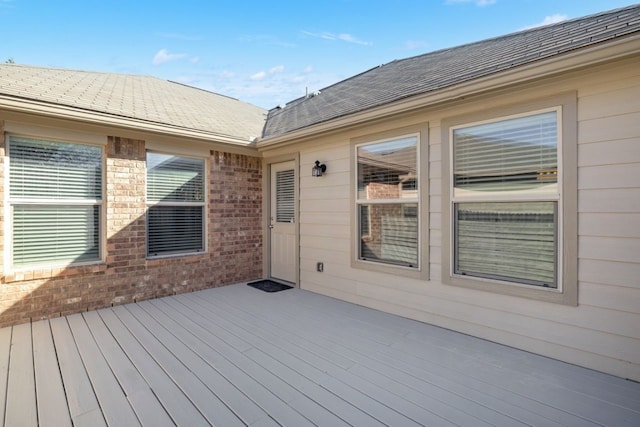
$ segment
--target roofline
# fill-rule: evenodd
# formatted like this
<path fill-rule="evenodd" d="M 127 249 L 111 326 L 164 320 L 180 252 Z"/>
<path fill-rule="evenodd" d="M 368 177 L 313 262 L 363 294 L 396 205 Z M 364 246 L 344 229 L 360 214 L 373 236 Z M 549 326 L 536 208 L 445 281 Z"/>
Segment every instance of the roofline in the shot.
<path fill-rule="evenodd" d="M 259 139 L 256 145 L 258 149 L 269 149 L 292 143 L 296 140 L 308 137 L 321 132 L 334 131 L 371 120 L 450 101 L 529 80 L 552 76 L 560 72 L 578 69 L 584 67 L 626 57 L 640 53 L 640 46 L 636 43 L 640 38 L 640 32 L 616 40 L 568 52 L 563 54 L 495 73 L 451 86 L 397 100 L 386 104 L 332 119 L 295 130 L 276 136 Z"/>
<path fill-rule="evenodd" d="M 255 146 L 255 140 L 240 138 L 227 135 L 165 124 L 156 122 L 115 115 L 96 111 L 88 110 L 50 103 L 0 94 L 0 109 L 5 109 L 10 111 L 33 114 L 38 114 L 53 118 L 70 119 L 90 124 L 109 125 L 136 131 L 145 131 L 167 135 L 199 139 L 245 147 Z"/>

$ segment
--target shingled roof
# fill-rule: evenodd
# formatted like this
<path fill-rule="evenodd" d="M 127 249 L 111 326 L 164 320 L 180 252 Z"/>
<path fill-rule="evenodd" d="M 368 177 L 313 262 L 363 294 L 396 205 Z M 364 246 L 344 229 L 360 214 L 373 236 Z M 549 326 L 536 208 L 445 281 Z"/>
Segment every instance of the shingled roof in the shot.
<path fill-rule="evenodd" d="M 321 90 L 318 95 L 296 99 L 283 107 L 270 110 L 263 138 L 276 137 L 290 132 L 407 98 L 451 87 L 480 78 L 618 38 L 629 36 L 640 31 L 640 4 L 515 33 L 499 37 L 395 61 L 374 68 Z"/>
<path fill-rule="evenodd" d="M 26 66 L 13 64 L 0 64 L 0 108 L 6 102 L 30 104 L 35 103 L 53 108 L 65 107 L 70 112 L 76 111 L 101 113 L 114 117 L 133 120 L 132 125 L 152 124 L 167 132 L 194 131 L 209 139 L 249 143 L 261 135 L 267 110 L 232 98 L 185 85 L 148 76 L 117 74 Z"/>

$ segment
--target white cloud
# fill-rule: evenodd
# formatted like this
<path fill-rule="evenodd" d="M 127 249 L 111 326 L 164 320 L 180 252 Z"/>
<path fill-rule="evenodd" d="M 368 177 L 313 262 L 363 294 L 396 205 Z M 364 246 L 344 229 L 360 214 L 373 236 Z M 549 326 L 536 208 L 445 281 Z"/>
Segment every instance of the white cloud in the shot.
<path fill-rule="evenodd" d="M 403 48 L 406 50 L 410 50 L 423 49 L 427 47 L 428 43 L 424 41 L 416 40 L 408 40 L 404 43 Z"/>
<path fill-rule="evenodd" d="M 552 14 L 554 15 L 547 16 L 540 22 L 539 23 L 524 27 L 522 30 L 530 29 L 534 28 L 548 25 L 553 24 L 564 21 L 568 19 L 568 16 L 563 14 Z"/>
<path fill-rule="evenodd" d="M 157 52 L 152 61 L 153 65 L 159 65 L 167 62 L 179 60 L 184 59 L 188 57 L 188 55 L 184 53 L 177 54 L 173 54 L 169 53 L 166 49 L 162 49 Z"/>
<path fill-rule="evenodd" d="M 303 70 L 303 72 L 308 74 L 309 73 L 313 72 L 313 67 L 311 65 L 307 65 Z"/>
<path fill-rule="evenodd" d="M 474 3 L 479 7 L 483 7 L 491 5 L 496 3 L 497 0 L 446 0 L 445 4 L 449 4 L 449 5 L 453 4 L 470 3 Z"/>
<path fill-rule="evenodd" d="M 323 32 L 317 33 L 306 31 L 302 31 L 303 34 L 308 36 L 313 37 L 334 41 L 338 40 L 350 43 L 369 46 L 373 44 L 370 42 L 364 41 L 357 38 L 350 34 L 346 33 L 336 34 L 329 32 Z"/>
<path fill-rule="evenodd" d="M 285 69 L 284 65 L 279 65 L 272 67 L 269 71 L 269 73 L 273 74 L 276 73 L 280 73 L 284 71 Z"/>
<path fill-rule="evenodd" d="M 250 76 L 250 79 L 254 81 L 256 81 L 263 80 L 267 75 L 267 73 L 263 71 L 258 72 Z"/>

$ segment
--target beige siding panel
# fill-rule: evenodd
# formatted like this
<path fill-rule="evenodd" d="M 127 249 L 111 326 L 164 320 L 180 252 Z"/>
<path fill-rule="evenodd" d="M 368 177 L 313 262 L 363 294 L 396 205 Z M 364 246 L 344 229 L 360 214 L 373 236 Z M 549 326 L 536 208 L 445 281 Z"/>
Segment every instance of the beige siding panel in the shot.
<path fill-rule="evenodd" d="M 579 98 L 578 120 L 584 120 L 597 119 L 630 113 L 638 112 L 638 101 L 640 98 L 640 86 L 636 82 L 636 86 L 631 85 L 614 90 L 588 96 L 584 96 Z"/>
<path fill-rule="evenodd" d="M 632 263 L 636 263 L 636 273 L 640 272 L 640 239 L 628 238 L 616 238 L 594 237 L 585 236 L 579 238 L 579 259 L 588 259 L 618 261 Z M 636 275 L 636 280 L 640 280 L 640 275 Z"/>
<path fill-rule="evenodd" d="M 304 235 L 309 237 L 314 236 L 322 237 L 339 238 L 344 238 L 348 239 L 350 235 L 350 227 L 347 225 L 335 225 L 337 224 L 325 225 L 309 224 L 304 226 L 305 231 Z"/>
<path fill-rule="evenodd" d="M 349 195 L 350 187 L 347 185 L 323 186 L 305 187 L 305 191 L 301 192 L 300 196 L 300 200 L 326 200 L 330 195 L 332 199 L 348 199 Z M 323 177 L 315 179 L 323 179 Z"/>
<path fill-rule="evenodd" d="M 640 188 L 626 188 L 624 189 L 612 189 L 604 191 L 599 189 L 587 190 L 580 190 L 578 200 L 578 212 L 609 213 L 635 213 L 640 212 Z"/>
<path fill-rule="evenodd" d="M 429 184 L 429 195 L 432 196 L 441 196 L 442 192 L 442 179 L 440 178 L 431 178 Z"/>
<path fill-rule="evenodd" d="M 637 137 L 640 133 L 640 113 L 636 113 L 597 119 L 579 122 L 578 127 L 579 143 L 587 143 L 603 141 L 630 139 Z"/>
<path fill-rule="evenodd" d="M 592 166 L 598 166 L 612 164 L 640 163 L 640 145 L 637 139 L 626 139 L 623 140 L 596 142 L 588 144 L 581 144 L 578 148 L 578 163 L 579 167 Z"/>
<path fill-rule="evenodd" d="M 618 286 L 604 285 L 585 282 L 580 282 L 580 303 L 583 305 L 597 306 L 630 313 L 637 313 L 640 302 L 640 288 L 631 288 Z M 634 326 L 637 328 L 637 324 Z"/>
<path fill-rule="evenodd" d="M 584 236 L 616 237 L 627 238 L 640 238 L 640 213 L 627 214 L 617 213 L 585 213 L 579 215 L 579 235 Z"/>
<path fill-rule="evenodd" d="M 579 85 L 580 89 L 579 94 L 581 98 L 604 94 L 621 89 L 628 88 L 632 88 L 638 86 L 638 79 L 640 76 L 639 67 L 637 67 L 637 58 L 625 62 L 619 66 L 605 66 L 596 71 L 591 75 L 579 74 L 577 79 L 574 81 L 574 85 Z"/>
<path fill-rule="evenodd" d="M 314 271 L 315 269 L 315 262 L 321 261 L 325 263 L 325 265 L 336 264 L 346 266 L 350 265 L 350 257 L 344 253 L 339 251 L 333 251 L 322 248 L 314 248 L 306 247 L 301 249 L 301 260 L 313 261 Z"/>
<path fill-rule="evenodd" d="M 579 189 L 608 189 L 631 188 L 637 188 L 640 184 L 640 164 L 631 163 L 630 164 L 599 166 L 583 167 L 578 170 L 578 185 Z"/>
<path fill-rule="evenodd" d="M 314 248 L 337 251 L 342 252 L 347 254 L 350 249 L 350 241 L 348 237 L 340 238 L 320 237 L 314 236 L 310 236 L 306 234 L 302 234 L 300 238 L 300 244 L 302 248 Z"/>
<path fill-rule="evenodd" d="M 336 293 L 343 295 L 357 295 L 357 282 L 337 276 L 332 275 L 328 272 L 322 273 L 317 273 L 314 271 L 303 270 L 301 273 L 301 279 L 304 284 L 301 289 L 312 290 L 317 290 L 322 289 L 321 293 L 327 295 L 332 296 Z"/>
<path fill-rule="evenodd" d="M 341 212 L 346 215 L 349 211 L 349 201 L 340 199 L 335 199 L 331 200 L 300 200 L 300 212 L 325 212 L 332 213 Z"/>
<path fill-rule="evenodd" d="M 578 275 L 579 281 L 583 281 L 605 285 L 612 285 L 640 289 L 640 268 L 637 263 L 621 262 L 611 261 L 599 259 L 580 259 L 578 266 Z"/>
<path fill-rule="evenodd" d="M 318 224 L 322 225 L 326 224 L 345 225 L 350 225 L 350 217 L 343 212 L 314 212 L 306 211 L 300 213 L 300 223 L 305 227 L 311 224 Z"/>

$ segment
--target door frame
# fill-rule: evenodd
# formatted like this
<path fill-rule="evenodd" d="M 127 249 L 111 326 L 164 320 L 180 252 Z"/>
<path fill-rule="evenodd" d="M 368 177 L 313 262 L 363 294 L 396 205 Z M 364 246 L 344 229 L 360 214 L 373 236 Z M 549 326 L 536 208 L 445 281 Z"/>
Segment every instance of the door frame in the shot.
<path fill-rule="evenodd" d="M 299 200 L 300 182 L 299 153 L 292 153 L 294 154 L 282 155 L 263 159 L 263 193 L 265 196 L 262 203 L 263 211 L 263 228 L 264 232 L 263 257 L 263 275 L 267 278 L 277 280 L 271 277 L 271 234 L 269 226 L 271 222 L 270 219 L 272 215 L 271 208 L 271 202 L 273 195 L 271 192 L 272 165 L 290 161 L 293 161 L 295 174 L 294 180 L 295 184 L 295 236 L 295 283 L 287 283 L 299 288 L 300 278 L 300 219 Z"/>

